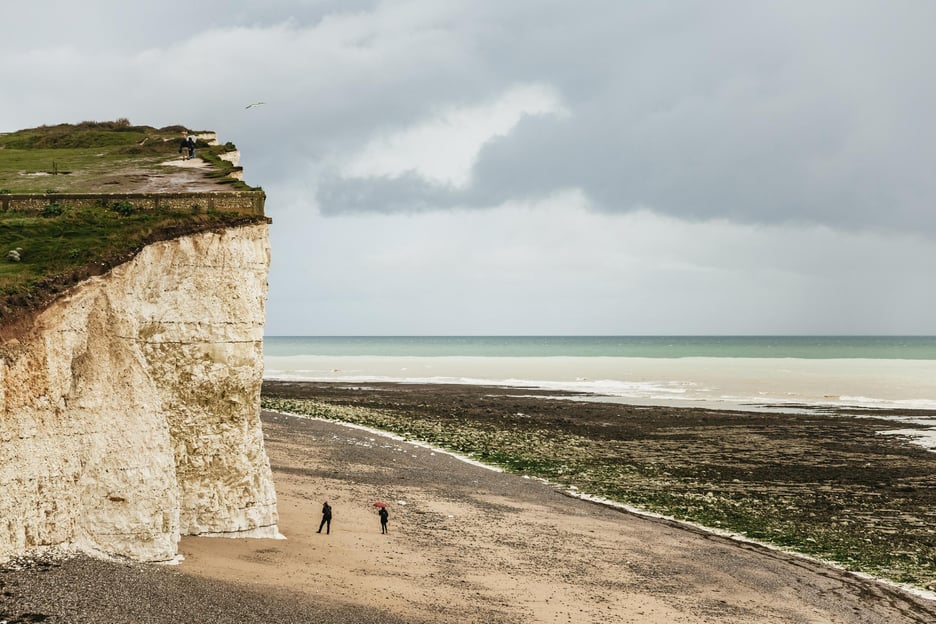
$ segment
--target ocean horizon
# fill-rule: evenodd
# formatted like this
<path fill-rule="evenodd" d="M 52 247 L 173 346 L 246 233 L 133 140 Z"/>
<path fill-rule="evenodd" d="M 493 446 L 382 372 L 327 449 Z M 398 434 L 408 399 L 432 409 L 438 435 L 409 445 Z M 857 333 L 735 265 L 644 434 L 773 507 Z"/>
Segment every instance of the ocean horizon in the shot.
<path fill-rule="evenodd" d="M 528 357 L 574 356 L 579 357 L 649 357 L 656 358 L 711 357 L 834 359 L 909 359 L 936 360 L 936 336 L 920 335 L 609 335 L 444 335 L 421 336 L 387 335 L 312 336 L 274 336 L 265 336 L 266 346 L 276 355 L 351 355 Z"/>

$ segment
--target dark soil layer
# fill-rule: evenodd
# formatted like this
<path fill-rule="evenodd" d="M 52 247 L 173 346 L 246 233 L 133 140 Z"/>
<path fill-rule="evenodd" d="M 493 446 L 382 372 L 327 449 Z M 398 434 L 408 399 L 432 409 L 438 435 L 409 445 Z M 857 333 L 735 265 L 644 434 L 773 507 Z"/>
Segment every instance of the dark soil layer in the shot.
<path fill-rule="evenodd" d="M 0 340 L 4 341 L 17 337 L 31 325 L 33 317 L 43 311 L 69 289 L 90 278 L 107 273 L 114 267 L 129 261 L 149 245 L 194 234 L 270 222 L 269 217 L 232 213 L 216 213 L 199 218 L 186 216 L 173 222 L 168 217 L 165 223 L 133 238 L 138 233 L 127 231 L 127 248 L 111 255 L 93 255 L 93 261 L 64 268 L 44 275 L 19 286 L 15 285 L 0 289 Z M 8 246 L 3 238 L 5 231 L 0 223 L 0 251 Z"/>
<path fill-rule="evenodd" d="M 564 399 L 563 395 L 536 390 L 454 385 L 376 384 L 352 388 L 346 384 L 266 381 L 263 388 L 264 408 L 337 419 L 389 430 L 485 461 L 647 510 L 738 533 L 757 540 L 837 562 L 847 568 L 933 590 L 936 583 L 936 455 L 898 436 L 879 434 L 898 427 L 891 421 L 854 411 L 820 415 L 635 406 Z M 913 412 L 914 417 L 934 417 L 933 413 Z"/>

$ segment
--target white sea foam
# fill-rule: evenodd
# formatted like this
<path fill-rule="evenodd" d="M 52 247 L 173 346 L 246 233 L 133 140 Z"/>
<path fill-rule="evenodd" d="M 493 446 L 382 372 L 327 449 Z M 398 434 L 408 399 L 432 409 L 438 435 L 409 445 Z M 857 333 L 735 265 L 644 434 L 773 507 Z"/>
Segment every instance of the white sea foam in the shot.
<path fill-rule="evenodd" d="M 822 407 L 850 406 L 892 408 L 936 409 L 936 360 L 922 360 L 703 358 L 547 357 L 477 357 L 353 356 L 266 356 L 266 378 L 273 379 L 362 382 L 457 383 L 529 387 L 643 401 L 704 403 L 734 408 L 746 405 L 802 405 Z"/>
<path fill-rule="evenodd" d="M 578 399 L 645 405 L 690 406 L 717 409 L 812 411 L 851 407 L 882 411 L 900 409 L 936 410 L 936 360 L 828 359 L 691 357 L 677 358 L 595 357 L 369 356 L 269 356 L 265 357 L 266 379 L 332 381 L 360 384 L 382 382 L 472 384 L 574 393 Z M 925 424 L 936 431 L 936 422 Z"/>

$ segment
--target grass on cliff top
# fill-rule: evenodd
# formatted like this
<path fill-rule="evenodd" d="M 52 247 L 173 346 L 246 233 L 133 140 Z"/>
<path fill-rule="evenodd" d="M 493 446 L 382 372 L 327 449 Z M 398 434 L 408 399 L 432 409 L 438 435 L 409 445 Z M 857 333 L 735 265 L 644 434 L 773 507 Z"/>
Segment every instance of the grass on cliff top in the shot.
<path fill-rule="evenodd" d="M 177 125 L 158 128 L 131 125 L 127 119 L 108 122 L 87 121 L 77 124 L 64 124 L 0 133 L 0 193 L 99 192 L 104 184 L 111 184 L 122 176 L 146 174 L 157 175 L 165 173 L 162 163 L 178 157 L 178 145 L 184 133 L 199 134 Z M 251 190 L 250 186 L 228 176 L 234 168 L 232 164 L 219 158 L 219 155 L 237 149 L 232 143 L 209 146 L 200 140 L 197 154 L 214 167 L 207 175 L 234 190 Z"/>
<path fill-rule="evenodd" d="M 40 213 L 0 213 L 0 325 L 24 313 L 42 308 L 69 287 L 86 278 L 101 273 L 129 259 L 147 244 L 195 232 L 263 221 L 264 217 L 212 211 L 202 213 L 136 210 L 130 202 L 97 203 L 76 208 L 65 208 L 53 202 Z M 11 257 L 11 252 L 15 252 L 18 261 Z"/>
<path fill-rule="evenodd" d="M 75 283 L 101 273 L 135 255 L 146 244 L 201 231 L 264 221 L 265 217 L 194 209 L 182 212 L 140 210 L 128 201 L 94 201 L 80 207 L 68 208 L 54 200 L 54 193 L 102 193 L 101 189 L 113 189 L 116 180 L 167 174 L 161 163 L 178 157 L 179 142 L 184 134 L 200 134 L 181 126 L 158 128 L 131 125 L 126 118 L 110 122 L 86 122 L 42 127 L 0 134 L 0 193 L 46 194 L 48 203 L 40 213 L 0 212 L 0 327 L 42 308 Z M 233 190 L 253 190 L 243 182 L 227 177 L 235 167 L 218 156 L 236 149 L 231 143 L 210 146 L 200 141 L 197 154 L 212 165 L 206 175 Z"/>

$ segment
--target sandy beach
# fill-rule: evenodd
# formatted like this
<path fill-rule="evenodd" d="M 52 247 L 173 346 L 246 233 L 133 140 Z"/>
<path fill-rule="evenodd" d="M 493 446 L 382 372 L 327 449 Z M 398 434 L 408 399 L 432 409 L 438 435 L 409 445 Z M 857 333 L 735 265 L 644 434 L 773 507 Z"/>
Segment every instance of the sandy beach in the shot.
<path fill-rule="evenodd" d="M 279 500 L 281 540 L 184 537 L 180 549 L 185 558 L 179 566 L 132 565 L 81 558 L 0 571 L 0 620 L 11 622 L 370 622 L 511 623 L 516 622 L 765 623 L 915 623 L 936 621 L 936 601 L 814 561 L 663 520 L 646 518 L 569 496 L 560 489 L 537 480 L 491 470 L 421 446 L 336 423 L 264 411 L 264 430 Z M 326 499 L 335 510 L 330 535 L 316 533 Z M 374 502 L 386 502 L 390 510 L 389 533 L 382 536 Z"/>

